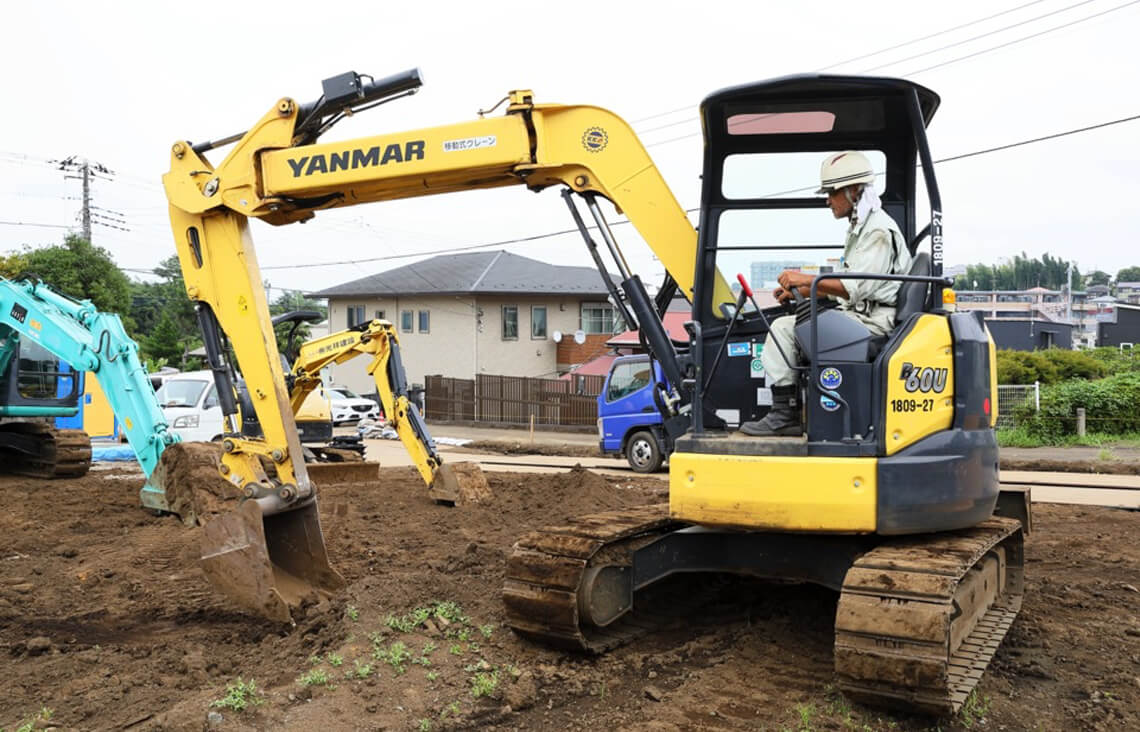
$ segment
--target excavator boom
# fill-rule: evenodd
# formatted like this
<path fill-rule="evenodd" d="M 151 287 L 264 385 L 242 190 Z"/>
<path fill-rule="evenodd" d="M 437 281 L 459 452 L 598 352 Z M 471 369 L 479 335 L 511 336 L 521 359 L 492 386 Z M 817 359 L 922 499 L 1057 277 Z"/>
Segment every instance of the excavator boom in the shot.
<path fill-rule="evenodd" d="M 350 329 L 311 340 L 301 345 L 291 367 L 291 400 L 295 412 L 312 391 L 321 385 L 321 370 L 330 365 L 343 363 L 358 356 L 369 355 L 373 357 L 365 369 L 374 378 L 387 421 L 394 428 L 428 488 L 430 497 L 441 502 L 456 504 L 464 496 L 475 496 L 485 490 L 485 479 L 478 468 L 458 472 L 449 464 L 445 464 L 415 403 L 409 399 L 407 381 L 402 363 L 397 332 L 392 323 L 382 320 L 373 320 Z"/>
<path fill-rule="evenodd" d="M 159 510 L 170 511 L 161 477 L 156 471 L 163 451 L 179 439 L 169 430 L 146 372 L 138 358 L 137 345 L 126 333 L 117 314 L 99 312 L 89 301 L 77 301 L 53 290 L 38 280 L 27 278 L 15 281 L 0 278 L 0 329 L 4 346 L 0 350 L 0 364 L 8 364 L 21 338 L 36 343 L 76 369 L 94 374 L 98 378 L 147 479 L 141 491 L 142 505 Z M 53 451 L 55 463 L 67 464 L 66 452 L 70 449 L 86 450 L 86 460 L 90 459 L 90 445 L 69 448 L 63 443 L 77 439 L 74 435 L 64 435 Z M 35 430 L 36 434 L 51 437 L 42 430 Z M 40 466 L 37 475 L 47 469 Z"/>
<path fill-rule="evenodd" d="M 251 216 L 277 226 L 309 219 L 320 209 L 415 196 L 515 185 L 537 190 L 559 184 L 585 197 L 625 280 L 634 278 L 598 213 L 595 198 L 605 197 L 627 216 L 684 292 L 693 291 L 696 232 L 629 125 L 605 109 L 587 106 L 535 105 L 530 91 L 510 92 L 505 116 L 329 144 L 315 142 L 342 115 L 406 95 L 421 85 L 417 70 L 370 82 L 351 72 L 325 81 L 321 101 L 304 105 L 283 97 L 249 130 L 216 143 L 173 143 L 170 170 L 163 178 L 175 242 L 189 297 L 196 303 L 208 358 L 231 426 L 223 440 L 222 475 L 258 506 L 218 518 L 202 549 L 207 575 L 232 594 L 240 587 L 250 588 L 242 604 L 272 617 L 288 617 L 287 601 L 272 583 L 274 572 L 291 575 L 290 583 L 329 592 L 343 583 L 327 561 L 317 510 L 317 496 L 306 472 L 248 222 Z M 223 334 L 230 342 L 265 436 L 261 440 L 241 437 L 233 399 L 233 368 L 224 358 Z M 397 396 L 385 409 L 407 425 L 402 437 L 413 455 L 426 443 L 422 419 Z M 203 156 L 215 146 L 237 141 L 216 168 Z M 277 476 L 271 480 L 262 468 L 261 458 L 273 461 Z M 719 283 L 721 302 L 733 300 L 726 284 Z M 416 460 L 420 466 L 432 463 L 428 450 Z M 391 382 L 380 390 L 382 397 L 400 384 Z M 388 379 L 387 369 L 376 368 L 373 376 Z"/>

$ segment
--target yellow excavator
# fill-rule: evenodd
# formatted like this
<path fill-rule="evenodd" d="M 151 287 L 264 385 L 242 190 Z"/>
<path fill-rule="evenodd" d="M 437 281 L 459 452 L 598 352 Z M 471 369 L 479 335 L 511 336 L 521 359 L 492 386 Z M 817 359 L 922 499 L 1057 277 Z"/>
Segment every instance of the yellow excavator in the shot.
<path fill-rule="evenodd" d="M 333 334 L 312 339 L 297 347 L 290 343 L 285 357 L 290 366 L 285 377 L 294 413 L 298 414 L 313 392 L 322 386 L 321 371 L 329 365 L 343 363 L 359 356 L 368 355 L 372 357 L 365 370 L 374 378 L 386 421 L 396 432 L 428 488 L 428 496 L 441 503 L 456 504 L 471 480 L 478 481 L 478 475 L 473 477 L 466 469 L 461 476 L 450 464 L 445 464 L 417 406 L 409 399 L 408 384 L 402 361 L 396 328 L 388 321 L 376 319 Z M 301 311 L 274 318 L 279 323 L 292 316 L 295 322 L 300 322 L 308 313 Z"/>
<path fill-rule="evenodd" d="M 301 104 L 283 97 L 251 129 L 213 142 L 175 142 L 165 183 L 176 242 L 189 294 L 196 302 L 212 367 L 223 382 L 227 373 L 216 345 L 220 328 L 230 337 L 266 434 L 260 442 L 227 436 L 221 471 L 249 496 L 236 517 L 226 517 L 206 555 L 272 598 L 289 577 L 328 592 L 342 583 L 325 556 L 314 494 L 286 416 L 289 403 L 247 224 L 251 216 L 276 225 L 308 220 L 319 210 L 399 198 L 506 186 L 559 187 L 616 306 L 641 337 L 668 379 L 657 386 L 657 403 L 673 441 L 668 505 L 589 516 L 520 537 L 509 560 L 503 594 L 509 623 L 520 634 L 564 647 L 598 653 L 653 629 L 664 605 L 689 604 L 697 593 L 676 583 L 710 572 L 822 584 L 839 592 L 834 662 L 843 691 L 869 703 L 940 713 L 956 710 L 977 682 L 1021 605 L 1024 534 L 1029 527 L 1028 495 L 1000 493 L 997 474 L 995 356 L 989 333 L 975 314 L 954 312 L 943 268 L 942 210 L 925 131 L 940 101 L 932 91 L 905 80 L 825 75 L 793 76 L 721 90 L 700 106 L 705 145 L 699 236 L 627 122 L 598 107 L 536 104 L 530 91 L 509 92 L 504 114 L 438 127 L 322 144 L 318 138 L 342 117 L 412 94 L 422 85 L 417 70 L 377 79 L 350 72 L 325 80 L 319 100 Z M 898 326 L 884 339 L 845 329 L 813 298 L 801 311 L 800 346 L 809 363 L 795 365 L 807 429 L 803 437 L 753 438 L 730 431 L 730 424 L 761 418 L 771 402 L 755 364 L 775 312 L 746 302 L 753 269 L 796 240 L 824 250 L 811 230 L 825 203 L 800 191 L 826 153 L 848 149 L 875 152 L 884 169 L 883 207 L 898 223 L 916 263 L 909 273 L 878 275 L 843 272 L 842 278 L 899 279 Z M 655 302 L 628 265 L 598 204 L 604 198 L 625 214 L 668 271 Z M 678 288 L 693 304 L 687 344 L 678 349 L 661 326 L 660 313 Z M 614 284 L 575 202 L 583 199 L 622 279 Z M 919 230 L 917 174 L 920 163 L 931 213 L 929 225 Z M 774 174 L 799 167 L 805 173 L 790 190 L 769 188 Z M 236 143 L 217 167 L 203 156 L 217 146 Z M 259 454 L 278 463 L 276 483 L 260 471 Z M 727 284 L 747 271 L 737 291 Z"/>

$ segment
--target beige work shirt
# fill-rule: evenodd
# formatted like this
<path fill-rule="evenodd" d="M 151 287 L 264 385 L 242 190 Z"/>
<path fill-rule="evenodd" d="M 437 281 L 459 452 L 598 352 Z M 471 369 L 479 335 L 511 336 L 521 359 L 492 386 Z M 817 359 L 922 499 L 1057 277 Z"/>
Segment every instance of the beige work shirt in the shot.
<path fill-rule="evenodd" d="M 842 261 L 842 271 L 889 274 L 907 274 L 910 270 L 912 259 L 899 228 L 891 216 L 881 209 L 875 209 L 848 231 Z M 852 279 L 840 279 L 850 297 L 839 299 L 844 309 L 867 313 L 877 308 L 888 307 L 893 310 L 901 282 L 895 281 Z"/>

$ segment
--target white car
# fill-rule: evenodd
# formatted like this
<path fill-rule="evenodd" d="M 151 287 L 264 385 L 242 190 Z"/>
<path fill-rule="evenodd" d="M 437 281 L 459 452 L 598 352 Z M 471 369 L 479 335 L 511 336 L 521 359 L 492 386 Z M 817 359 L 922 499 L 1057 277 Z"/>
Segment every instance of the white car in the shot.
<path fill-rule="evenodd" d="M 375 420 L 380 418 L 381 414 L 380 406 L 373 400 L 361 397 L 344 386 L 334 386 L 326 389 L 332 412 L 332 419 L 334 424 L 341 424 L 358 421 L 363 418 Z"/>
<path fill-rule="evenodd" d="M 223 418 L 212 373 L 208 371 L 192 372 L 173 374 L 166 377 L 156 393 L 165 418 L 172 431 L 180 436 L 183 441 L 209 441 L 220 438 L 223 432 Z"/>

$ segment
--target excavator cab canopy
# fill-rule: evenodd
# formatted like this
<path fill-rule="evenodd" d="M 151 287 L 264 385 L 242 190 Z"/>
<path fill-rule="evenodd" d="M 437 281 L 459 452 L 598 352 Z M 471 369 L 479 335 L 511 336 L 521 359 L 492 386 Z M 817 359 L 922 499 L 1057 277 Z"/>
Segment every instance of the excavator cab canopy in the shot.
<path fill-rule="evenodd" d="M 919 240 L 916 201 L 918 165 L 921 161 L 932 218 L 932 275 L 941 276 L 941 207 L 924 131 L 939 105 L 939 97 L 927 88 L 902 79 L 827 75 L 797 75 L 723 89 L 705 97 L 700 113 L 706 146 L 699 242 L 700 255 L 695 294 L 696 302 L 708 304 L 717 268 L 730 282 L 742 271 L 755 288 L 765 288 L 777 269 L 794 266 L 827 266 L 824 259 L 840 256 L 844 231 L 823 211 L 827 201 L 817 194 L 820 162 L 831 152 L 859 150 L 868 155 L 878 174 L 876 185 L 885 211 L 895 219 L 914 253 Z"/>

